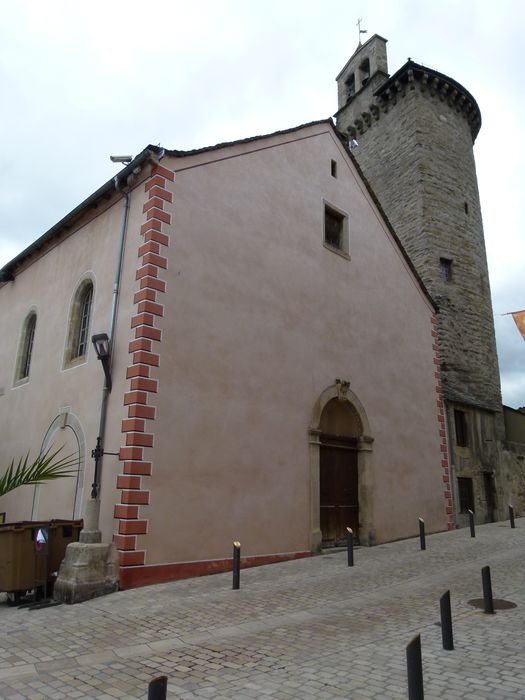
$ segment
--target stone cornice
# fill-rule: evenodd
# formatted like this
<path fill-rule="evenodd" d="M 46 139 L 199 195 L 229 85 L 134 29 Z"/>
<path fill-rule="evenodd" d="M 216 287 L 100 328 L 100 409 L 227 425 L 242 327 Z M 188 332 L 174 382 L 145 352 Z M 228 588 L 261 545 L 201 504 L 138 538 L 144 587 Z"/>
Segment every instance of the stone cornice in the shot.
<path fill-rule="evenodd" d="M 433 97 L 438 97 L 440 101 L 447 103 L 450 108 L 463 115 L 469 125 L 473 143 L 476 138 L 481 126 L 481 113 L 476 101 L 470 93 L 461 85 L 454 80 L 432 69 L 423 66 L 409 60 L 405 65 L 383 83 L 373 94 L 373 100 L 354 120 L 354 126 L 348 127 L 348 134 L 350 138 L 354 138 L 368 129 L 372 123 L 380 118 L 380 112 L 385 113 L 397 104 L 397 100 L 406 96 L 407 92 L 417 89 L 423 94 Z M 351 103 L 347 103 L 338 113 L 342 111 Z"/>
<path fill-rule="evenodd" d="M 427 93 L 432 97 L 437 96 L 441 101 L 446 102 L 449 106 L 465 116 L 470 126 L 473 143 L 481 126 L 481 112 L 474 97 L 460 84 L 451 78 L 439 72 L 410 60 L 378 88 L 374 94 L 383 110 L 390 103 L 395 104 L 397 97 L 404 97 L 407 90 L 414 90 L 417 85 L 422 93 Z"/>

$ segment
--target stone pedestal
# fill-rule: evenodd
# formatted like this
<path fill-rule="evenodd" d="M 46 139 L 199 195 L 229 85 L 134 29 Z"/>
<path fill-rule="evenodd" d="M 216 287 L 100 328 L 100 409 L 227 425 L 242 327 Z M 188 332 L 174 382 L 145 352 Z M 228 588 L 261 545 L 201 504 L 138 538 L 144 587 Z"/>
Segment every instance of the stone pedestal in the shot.
<path fill-rule="evenodd" d="M 89 599 L 114 592 L 118 590 L 118 567 L 116 550 L 113 544 L 109 544 L 82 542 L 77 542 L 67 545 L 65 558 L 62 562 L 54 588 L 54 599 L 69 604 L 82 602 Z"/>
<path fill-rule="evenodd" d="M 79 542 L 84 543 L 101 543 L 101 533 L 98 527 L 100 507 L 100 499 L 92 499 L 86 502 L 84 517 L 84 525 L 79 537 Z"/>

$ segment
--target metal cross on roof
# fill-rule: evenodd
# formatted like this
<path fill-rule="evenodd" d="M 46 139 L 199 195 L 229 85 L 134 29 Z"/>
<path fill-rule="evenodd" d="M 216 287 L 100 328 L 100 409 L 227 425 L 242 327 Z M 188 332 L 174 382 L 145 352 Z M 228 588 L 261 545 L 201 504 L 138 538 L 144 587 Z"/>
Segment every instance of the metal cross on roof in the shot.
<path fill-rule="evenodd" d="M 367 33 L 367 30 L 365 30 L 361 29 L 361 26 L 362 18 L 358 18 L 358 20 L 356 26 L 358 26 L 359 34 L 359 45 L 361 45 L 361 34 Z"/>

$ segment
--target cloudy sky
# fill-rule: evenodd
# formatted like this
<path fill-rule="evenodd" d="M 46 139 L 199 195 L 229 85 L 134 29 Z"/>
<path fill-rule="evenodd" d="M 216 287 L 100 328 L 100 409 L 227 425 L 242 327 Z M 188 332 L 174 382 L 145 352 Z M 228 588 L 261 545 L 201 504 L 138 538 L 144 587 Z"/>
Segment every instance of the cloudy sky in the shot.
<path fill-rule="evenodd" d="M 388 39 L 389 71 L 393 74 L 409 57 L 454 78 L 475 95 L 484 119 L 475 147 L 493 299 L 504 403 L 515 407 L 525 405 L 525 344 L 506 312 L 525 309 L 525 217 L 524 132 L 525 96 L 522 60 L 525 5 L 521 0 L 374 0 L 299 0 L 158 0 L 154 2 L 113 0 L 82 2 L 50 0 L 0 0 L 0 86 L 3 104 L 0 119 L 3 144 L 0 153 L 0 267 L 37 238 L 115 173 L 109 154 L 136 154 L 150 143 L 182 150 L 269 132 L 331 116 L 337 109 L 335 77 L 358 44 L 356 21 L 360 16 L 369 35 L 377 33 Z"/>

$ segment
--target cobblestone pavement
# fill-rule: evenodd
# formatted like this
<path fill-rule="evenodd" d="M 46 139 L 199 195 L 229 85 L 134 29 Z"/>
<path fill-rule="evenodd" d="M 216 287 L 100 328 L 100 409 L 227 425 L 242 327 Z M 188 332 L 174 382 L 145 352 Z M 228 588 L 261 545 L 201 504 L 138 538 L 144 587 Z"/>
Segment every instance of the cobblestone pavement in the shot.
<path fill-rule="evenodd" d="M 345 551 L 241 571 L 241 591 L 231 591 L 231 573 L 125 591 L 77 605 L 34 610 L 10 608 L 0 601 L 0 698 L 12 700 L 146 698 L 148 682 L 160 673 L 169 676 L 168 698 L 186 700 L 201 698 L 248 700 L 262 698 L 314 700 L 337 698 L 388 700 L 407 697 L 405 646 L 415 634 L 421 633 L 425 697 L 451 700 L 525 698 L 525 520 L 517 520 L 514 531 L 506 522 L 477 527 L 475 540 L 467 529 L 427 536 L 427 551 L 420 552 L 418 538 L 355 551 L 355 567 L 347 568 Z M 482 597 L 481 567 L 490 564 L 494 597 L 512 601 L 518 606 L 489 616 L 467 604 L 470 599 Z M 443 651 L 439 623 L 439 597 L 449 588 L 451 592 L 455 651 Z"/>

